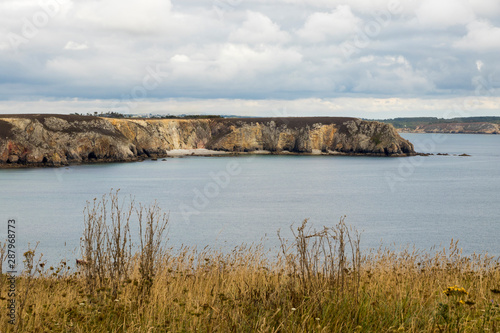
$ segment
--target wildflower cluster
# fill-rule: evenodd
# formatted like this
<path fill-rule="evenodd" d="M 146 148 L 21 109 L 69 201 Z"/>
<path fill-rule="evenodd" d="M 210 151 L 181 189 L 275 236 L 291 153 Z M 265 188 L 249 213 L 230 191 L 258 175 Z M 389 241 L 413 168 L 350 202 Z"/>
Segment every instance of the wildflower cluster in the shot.
<path fill-rule="evenodd" d="M 445 290 L 442 292 L 447 296 L 457 296 L 468 295 L 467 291 L 462 287 L 455 285 L 456 286 L 449 287 Z"/>

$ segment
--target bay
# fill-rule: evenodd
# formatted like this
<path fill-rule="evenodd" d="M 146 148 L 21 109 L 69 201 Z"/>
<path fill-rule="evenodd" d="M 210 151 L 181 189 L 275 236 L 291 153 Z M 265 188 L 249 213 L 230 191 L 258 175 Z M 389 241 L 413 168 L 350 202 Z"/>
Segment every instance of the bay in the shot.
<path fill-rule="evenodd" d="M 376 248 L 381 245 L 398 248 L 408 246 L 423 250 L 445 246 L 453 239 L 458 241 L 465 254 L 487 252 L 491 255 L 500 256 L 500 194 L 500 136 L 491 135 L 433 134 L 402 134 L 421 152 L 450 154 L 445 156 L 394 158 L 335 156 L 259 156 L 170 158 L 164 161 L 71 166 L 66 168 L 24 169 L 0 170 L 0 200 L 1 240 L 7 236 L 7 219 L 16 218 L 17 224 L 16 234 L 19 254 L 27 249 L 27 244 L 39 243 L 37 251 L 50 261 L 79 258 L 79 242 L 83 229 L 83 209 L 87 201 L 98 198 L 112 189 L 120 189 L 121 198 L 134 197 L 136 202 L 148 204 L 156 200 L 169 216 L 168 244 L 176 249 L 182 245 L 218 248 L 227 251 L 243 243 L 262 243 L 268 248 L 278 248 L 277 229 L 286 237 L 291 237 L 290 225 L 298 226 L 306 217 L 317 228 L 335 225 L 343 215 L 348 224 L 362 231 L 362 249 Z M 457 156 L 463 152 L 472 156 Z"/>

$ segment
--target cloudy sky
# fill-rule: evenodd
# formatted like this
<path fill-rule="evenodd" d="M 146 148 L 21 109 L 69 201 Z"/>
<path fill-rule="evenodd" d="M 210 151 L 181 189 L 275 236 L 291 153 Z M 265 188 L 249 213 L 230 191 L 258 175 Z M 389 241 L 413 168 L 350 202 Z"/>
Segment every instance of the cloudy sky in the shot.
<path fill-rule="evenodd" d="M 500 0 L 166 0 L 0 0 L 0 113 L 54 113 L 115 111 L 126 113 L 196 113 L 281 116 L 319 115 L 382 118 L 402 116 L 425 116 L 448 117 L 500 114 Z"/>

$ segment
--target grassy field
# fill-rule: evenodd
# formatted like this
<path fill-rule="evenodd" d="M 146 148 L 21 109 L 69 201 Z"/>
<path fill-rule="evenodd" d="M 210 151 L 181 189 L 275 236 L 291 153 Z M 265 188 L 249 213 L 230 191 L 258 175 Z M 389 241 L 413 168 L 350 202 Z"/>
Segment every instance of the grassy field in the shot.
<path fill-rule="evenodd" d="M 308 227 L 307 221 L 293 228 L 294 236 L 291 240 L 282 240 L 280 253 L 268 253 L 259 245 L 237 247 L 230 253 L 222 253 L 208 249 L 168 249 L 162 241 L 167 219 L 156 205 L 135 207 L 133 203 L 125 209 L 117 202 L 117 196 L 112 195 L 87 205 L 82 249 L 85 259 L 77 266 L 62 261 L 57 267 L 49 267 L 38 259 L 35 249 L 24 253 L 25 270 L 16 280 L 16 324 L 9 323 L 8 311 L 10 282 L 5 274 L 0 277 L 1 290 L 0 332 L 496 332 L 500 330 L 500 260 L 483 255 L 463 256 L 457 243 L 452 241 L 447 248 L 431 253 L 406 250 L 398 252 L 382 249 L 366 253 L 360 251 L 360 235 L 342 221 L 330 228 L 315 230 Z M 137 218 L 141 227 L 139 245 L 131 247 L 129 220 Z"/>

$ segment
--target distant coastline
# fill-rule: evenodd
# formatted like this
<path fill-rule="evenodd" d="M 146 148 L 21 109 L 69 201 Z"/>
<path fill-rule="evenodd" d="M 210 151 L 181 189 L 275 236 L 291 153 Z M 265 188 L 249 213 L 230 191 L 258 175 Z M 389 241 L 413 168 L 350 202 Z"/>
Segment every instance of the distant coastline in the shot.
<path fill-rule="evenodd" d="M 393 125 L 399 133 L 435 133 L 458 134 L 500 134 L 500 117 L 471 117 L 447 119 L 428 117 L 418 117 L 416 118 L 399 118 L 380 120 L 383 122 Z"/>

